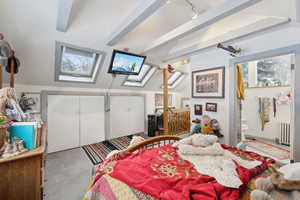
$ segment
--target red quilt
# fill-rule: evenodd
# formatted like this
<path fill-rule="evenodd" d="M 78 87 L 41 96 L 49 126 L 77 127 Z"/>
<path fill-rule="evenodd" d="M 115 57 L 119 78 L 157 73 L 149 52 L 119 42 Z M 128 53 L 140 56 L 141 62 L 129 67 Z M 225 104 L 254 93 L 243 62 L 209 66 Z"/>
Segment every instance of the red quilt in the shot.
<path fill-rule="evenodd" d="M 233 147 L 222 145 L 224 148 L 245 159 L 250 160 L 257 160 L 262 161 L 262 165 L 251 170 L 243 168 L 236 163 L 239 176 L 244 184 L 238 189 L 229 188 L 221 185 L 212 177 L 200 174 L 196 171 L 191 163 L 180 158 L 175 149 L 170 145 L 165 145 L 167 146 L 143 150 L 137 153 L 132 153 L 128 155 L 118 154 L 112 158 L 103 162 L 99 167 L 97 173 L 99 177 L 105 173 L 108 174 L 112 177 L 121 181 L 134 188 L 159 199 L 172 200 L 185 200 L 189 199 L 214 200 L 235 200 L 239 198 L 240 193 L 247 185 L 251 178 L 257 175 L 267 168 L 269 164 L 275 162 L 271 159 L 265 158 L 253 153 L 243 151 Z"/>

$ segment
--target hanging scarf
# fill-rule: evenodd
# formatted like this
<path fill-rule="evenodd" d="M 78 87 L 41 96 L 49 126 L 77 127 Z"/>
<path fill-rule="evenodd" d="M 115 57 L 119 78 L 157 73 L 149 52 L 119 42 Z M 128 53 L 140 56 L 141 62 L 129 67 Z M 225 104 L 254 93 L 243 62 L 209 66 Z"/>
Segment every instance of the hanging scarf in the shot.
<path fill-rule="evenodd" d="M 236 64 L 237 74 L 237 95 L 238 99 L 243 100 L 245 99 L 245 91 L 244 84 L 243 75 L 243 71 L 242 67 L 238 64 L 237 66 Z"/>

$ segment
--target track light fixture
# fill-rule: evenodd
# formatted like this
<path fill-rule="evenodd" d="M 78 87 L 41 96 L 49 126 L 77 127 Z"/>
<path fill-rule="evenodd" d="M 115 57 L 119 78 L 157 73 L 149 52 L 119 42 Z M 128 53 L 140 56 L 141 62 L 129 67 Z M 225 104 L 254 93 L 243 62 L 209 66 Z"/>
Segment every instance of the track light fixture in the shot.
<path fill-rule="evenodd" d="M 230 55 L 233 57 L 236 57 L 237 54 L 241 53 L 241 49 L 240 48 L 238 49 L 234 48 L 234 47 L 229 45 L 229 46 L 226 47 L 220 43 L 217 45 L 217 48 L 220 48 L 231 53 Z"/>

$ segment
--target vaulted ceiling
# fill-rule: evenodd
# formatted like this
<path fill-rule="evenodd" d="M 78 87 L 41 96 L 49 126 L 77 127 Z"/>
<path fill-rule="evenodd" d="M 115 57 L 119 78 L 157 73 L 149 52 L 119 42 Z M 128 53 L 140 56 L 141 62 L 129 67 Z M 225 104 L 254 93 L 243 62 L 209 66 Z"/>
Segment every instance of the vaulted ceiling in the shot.
<path fill-rule="evenodd" d="M 16 55 L 20 58 L 22 64 L 19 73 L 16 78 L 16 82 L 21 84 L 44 85 L 79 87 L 87 87 L 108 88 L 112 79 L 110 75 L 106 73 L 109 65 L 111 53 L 113 48 L 120 49 L 129 48 L 130 52 L 141 53 L 152 42 L 181 25 L 191 21 L 191 7 L 187 4 L 185 0 L 173 0 L 163 5 L 153 14 L 122 38 L 115 45 L 111 46 L 107 45 L 107 42 L 111 36 L 120 26 L 128 16 L 132 15 L 136 12 L 135 8 L 141 5 L 144 0 L 74 0 L 66 32 L 56 31 L 59 2 L 65 0 L 28 0 L 24 1 L 16 0 L 2 0 L 0 6 L 0 32 L 4 33 L 6 38 L 11 44 L 16 51 Z M 240 11 L 213 24 L 180 38 L 169 42 L 159 47 L 146 52 L 147 57 L 147 62 L 157 64 L 162 64 L 162 61 L 173 52 L 185 46 L 214 38 L 221 34 L 229 31 L 249 24 L 266 17 L 287 17 L 294 18 L 295 14 L 293 11 L 295 0 L 273 1 L 275 0 L 263 0 L 245 9 Z M 105 51 L 107 55 L 96 84 L 92 85 L 54 82 L 55 41 L 59 41 L 79 46 Z M 192 0 L 200 14 L 223 3 L 223 0 Z M 162 75 L 158 70 L 148 83 L 142 90 L 159 90 L 162 82 Z M 121 86 L 125 76 L 118 76 L 111 87 L 120 89 L 125 88 Z M 185 81 L 175 89 L 179 91 L 185 89 Z M 178 70 L 187 71 L 187 66 L 183 66 Z"/>

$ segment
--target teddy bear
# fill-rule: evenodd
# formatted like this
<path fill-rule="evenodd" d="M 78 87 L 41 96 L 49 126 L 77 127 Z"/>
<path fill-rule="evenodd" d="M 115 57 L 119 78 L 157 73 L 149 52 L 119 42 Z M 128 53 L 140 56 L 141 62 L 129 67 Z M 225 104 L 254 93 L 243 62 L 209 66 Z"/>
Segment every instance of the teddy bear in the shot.
<path fill-rule="evenodd" d="M 251 200 L 300 200 L 300 180 L 296 180 L 286 179 L 284 174 L 272 166 L 269 166 L 269 169 L 272 173 L 269 177 L 265 178 L 258 178 L 255 183 L 256 187 L 256 189 L 255 190 L 251 192 Z"/>

